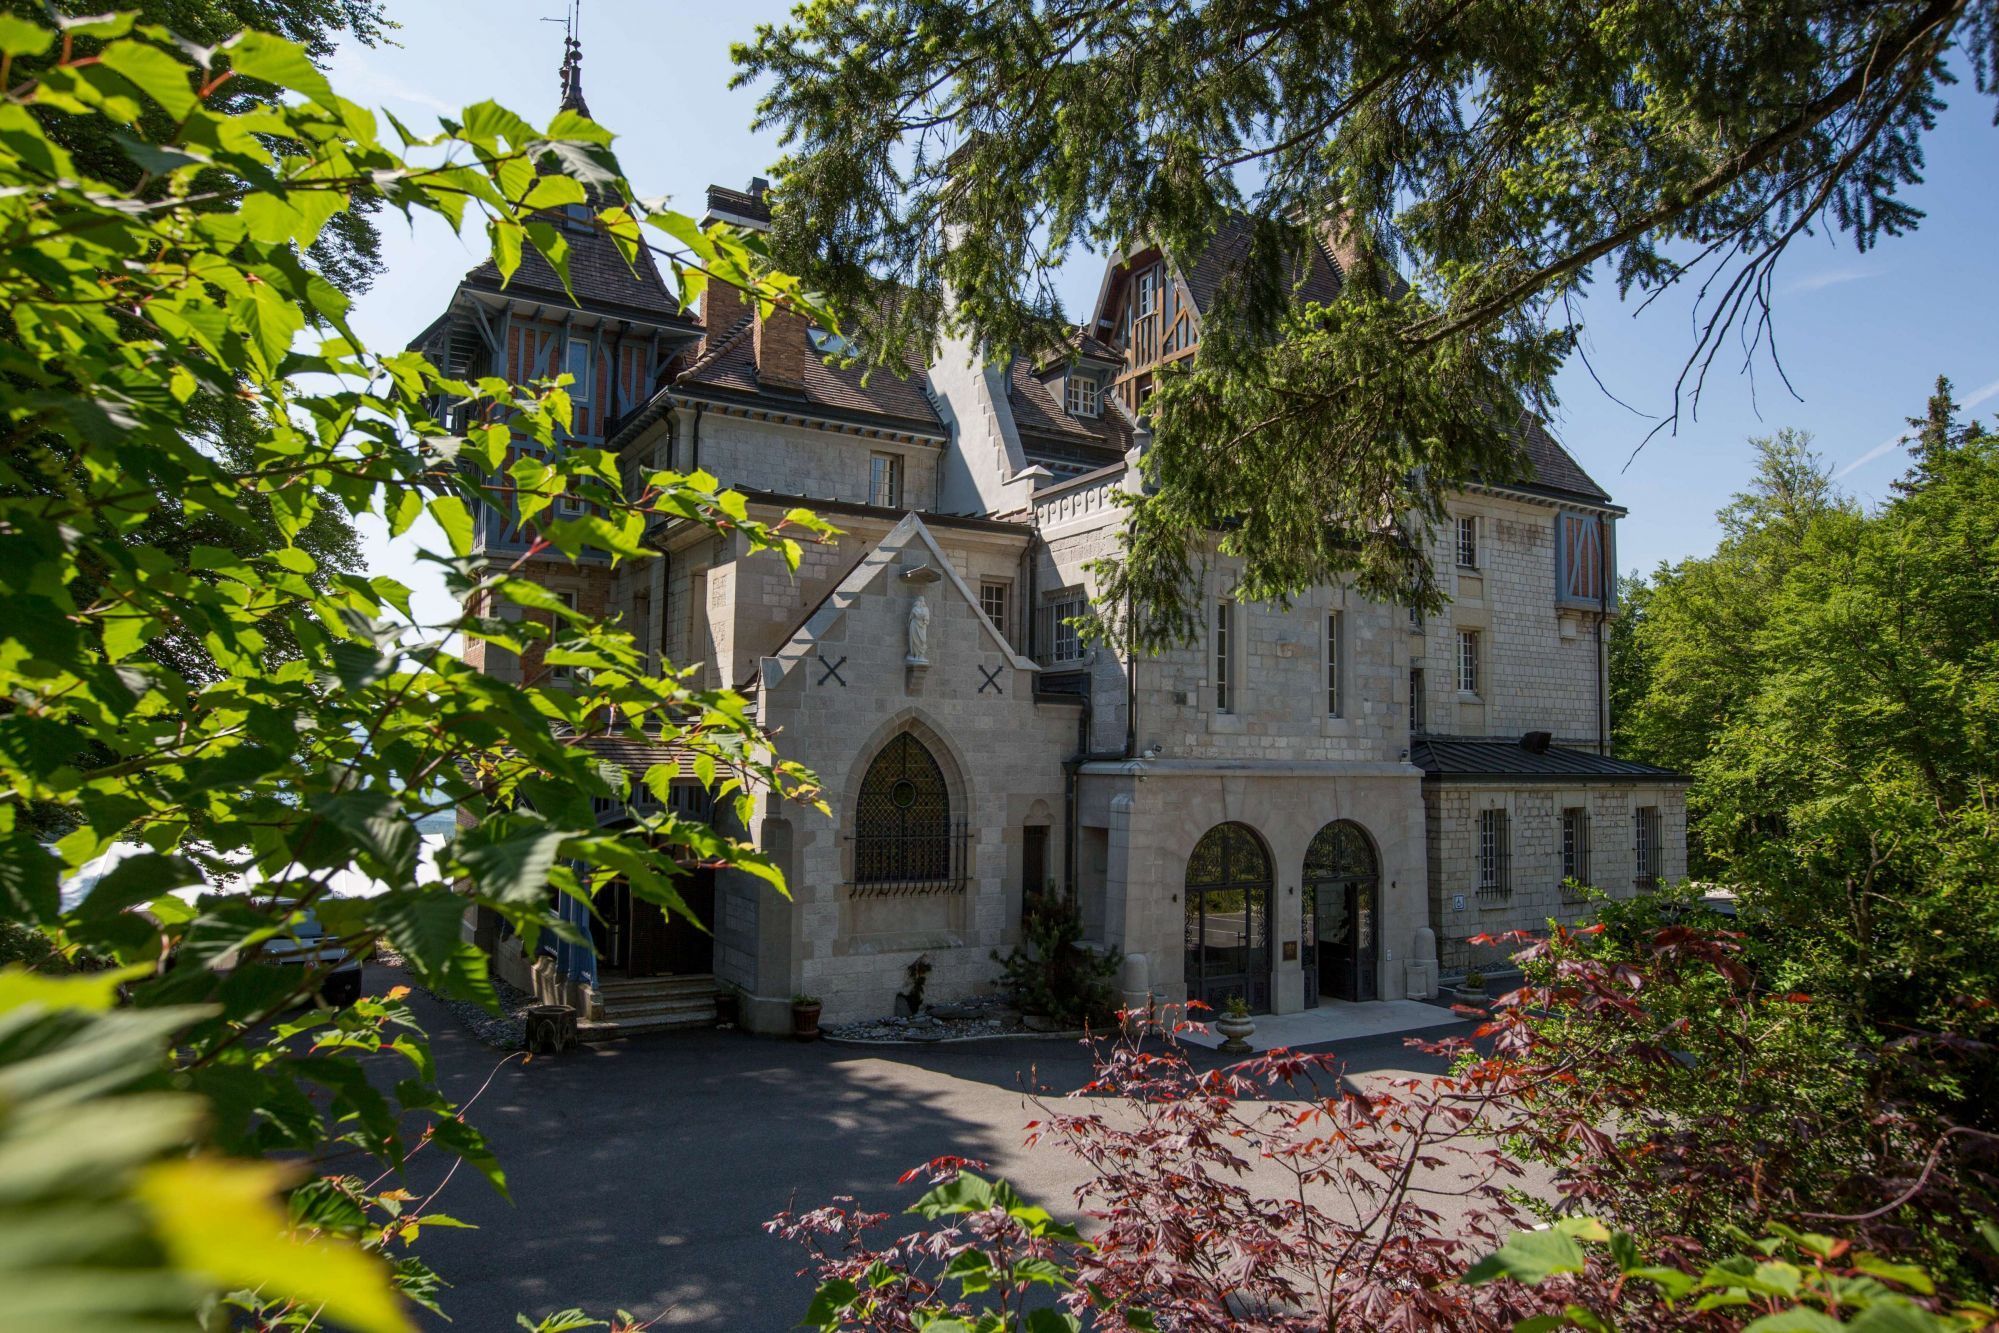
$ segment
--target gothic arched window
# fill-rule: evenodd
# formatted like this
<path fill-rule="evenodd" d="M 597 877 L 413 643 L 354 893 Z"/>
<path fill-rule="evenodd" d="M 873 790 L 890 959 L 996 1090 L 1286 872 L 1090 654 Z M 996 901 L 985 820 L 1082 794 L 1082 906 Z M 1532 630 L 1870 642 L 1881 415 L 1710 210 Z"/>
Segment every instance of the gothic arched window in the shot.
<path fill-rule="evenodd" d="M 854 883 L 859 885 L 940 883 L 954 878 L 951 797 L 936 757 L 914 736 L 905 732 L 889 741 L 871 763 L 861 783 L 854 824 Z"/>

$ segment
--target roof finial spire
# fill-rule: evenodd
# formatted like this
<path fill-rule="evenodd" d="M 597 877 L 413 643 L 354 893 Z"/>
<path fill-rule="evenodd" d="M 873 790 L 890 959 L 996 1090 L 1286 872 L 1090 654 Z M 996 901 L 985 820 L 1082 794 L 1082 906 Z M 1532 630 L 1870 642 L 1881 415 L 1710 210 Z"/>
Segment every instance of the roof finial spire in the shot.
<path fill-rule="evenodd" d="M 564 54 L 559 73 L 560 83 L 560 108 L 588 116 L 589 112 L 583 96 L 581 80 L 581 46 L 579 37 L 581 0 L 569 0 L 568 11 L 561 19 L 548 18 L 542 21 L 562 23 L 565 29 Z"/>

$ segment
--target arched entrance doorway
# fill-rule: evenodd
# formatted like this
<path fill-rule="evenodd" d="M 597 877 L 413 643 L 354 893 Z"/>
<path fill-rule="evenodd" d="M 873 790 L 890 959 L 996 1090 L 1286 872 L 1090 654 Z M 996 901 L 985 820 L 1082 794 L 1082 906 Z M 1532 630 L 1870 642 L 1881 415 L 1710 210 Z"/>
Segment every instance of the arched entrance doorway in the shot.
<path fill-rule="evenodd" d="M 1258 835 L 1246 825 L 1229 821 L 1211 828 L 1199 841 L 1189 859 L 1185 881 L 1185 978 L 1189 1000 L 1200 1000 L 1218 1009 L 1232 995 L 1241 995 L 1253 1012 L 1267 1012 L 1270 1006 L 1270 929 L 1273 880 L 1270 857 Z"/>
<path fill-rule="evenodd" d="M 1377 969 L 1379 922 L 1379 863 L 1372 841 L 1359 824 L 1342 820 L 1325 825 L 1314 838 L 1305 856 L 1301 885 L 1304 977 L 1307 1005 L 1316 1005 L 1322 996 L 1350 1001 L 1369 1001 L 1379 998 Z"/>

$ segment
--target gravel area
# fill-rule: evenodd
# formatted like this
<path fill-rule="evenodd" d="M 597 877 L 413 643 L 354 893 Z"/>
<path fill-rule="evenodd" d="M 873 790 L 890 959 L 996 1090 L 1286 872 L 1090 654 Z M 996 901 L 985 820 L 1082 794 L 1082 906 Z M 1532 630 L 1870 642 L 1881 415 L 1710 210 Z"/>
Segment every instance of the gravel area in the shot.
<path fill-rule="evenodd" d="M 1041 1031 L 1026 1026 L 1021 1015 L 1004 996 L 981 996 L 957 1003 L 928 1005 L 915 1016 L 898 1016 L 821 1025 L 822 1037 L 836 1041 L 883 1043 L 932 1043 L 980 1037 L 1015 1035 L 1041 1035 Z"/>
<path fill-rule="evenodd" d="M 425 987 L 416 987 L 437 1001 L 473 1036 L 486 1045 L 502 1051 L 519 1051 L 525 1044 L 524 1011 L 535 1003 L 534 997 L 497 977 L 492 977 L 501 1007 L 499 1014 L 493 1013 L 472 1002 L 443 996 Z M 386 967 L 403 970 L 403 958 L 387 945 L 378 945 L 372 960 Z"/>

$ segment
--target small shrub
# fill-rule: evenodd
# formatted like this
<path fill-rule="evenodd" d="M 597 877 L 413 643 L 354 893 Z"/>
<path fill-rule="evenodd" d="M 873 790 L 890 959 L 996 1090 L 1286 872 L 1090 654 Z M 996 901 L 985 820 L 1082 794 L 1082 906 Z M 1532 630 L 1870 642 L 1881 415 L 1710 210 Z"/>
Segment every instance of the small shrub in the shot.
<path fill-rule="evenodd" d="M 1016 1005 L 1026 1012 L 1045 1014 L 1061 1026 L 1106 1024 L 1115 1019 L 1119 998 L 1114 982 L 1122 966 L 1122 954 L 1115 950 L 1100 952 L 1083 946 L 1080 915 L 1073 901 L 1058 897 L 1044 897 L 1027 913 L 1024 922 L 1025 943 L 1002 959 L 996 949 L 991 955 L 1004 963 L 1006 985 Z"/>

